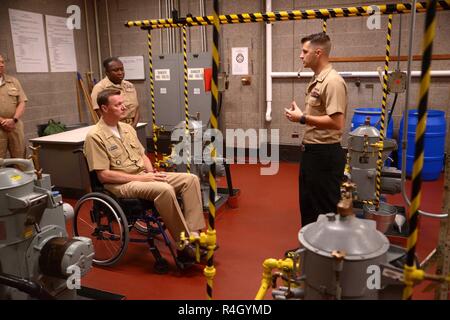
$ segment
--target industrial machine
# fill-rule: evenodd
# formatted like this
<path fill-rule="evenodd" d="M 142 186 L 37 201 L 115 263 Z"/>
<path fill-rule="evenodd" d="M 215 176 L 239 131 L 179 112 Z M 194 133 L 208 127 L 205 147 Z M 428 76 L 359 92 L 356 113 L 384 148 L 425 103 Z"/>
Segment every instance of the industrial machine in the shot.
<path fill-rule="evenodd" d="M 279 265 L 292 266 L 272 275 L 272 283 L 275 284 L 278 277 L 283 278 L 284 284 L 272 291 L 272 295 L 276 300 L 298 299 L 400 299 L 403 286 L 401 280 L 403 261 L 406 252 L 401 248 L 390 245 L 385 235 L 376 229 L 376 224 L 373 220 L 358 219 L 353 212 L 354 185 L 350 183 L 344 183 L 343 198 L 338 205 L 338 212 L 319 216 L 317 221 L 302 228 L 299 232 L 300 249 L 286 253 L 286 258 L 283 262 L 291 260 L 291 264 L 285 263 Z"/>
<path fill-rule="evenodd" d="M 37 164 L 33 166 L 33 161 L 22 159 L 0 159 L 0 299 L 77 299 L 77 289 L 80 289 L 80 280 L 91 268 L 94 253 L 91 240 L 83 237 L 69 237 L 66 228 L 66 219 L 73 217 L 73 209 L 69 204 L 63 203 L 61 193 L 52 190 L 50 176 L 42 173 Z"/>
<path fill-rule="evenodd" d="M 348 179 L 356 185 L 356 198 L 354 205 L 358 217 L 375 220 L 377 229 L 385 234 L 393 224 L 397 227 L 396 231 L 401 232 L 401 228 L 406 219 L 398 210 L 399 208 L 382 201 L 381 194 L 396 194 L 401 192 L 401 171 L 396 168 L 384 165 L 390 154 L 397 149 L 397 142 L 393 139 L 384 139 L 383 143 L 380 142 L 380 131 L 369 123 L 371 118 L 367 117 L 364 124 L 349 133 L 347 161 L 348 165 L 346 172 Z M 381 147 L 383 167 L 381 169 L 380 199 L 377 199 L 376 193 L 377 189 L 377 168 L 378 154 Z M 375 206 L 377 200 L 381 200 L 379 206 Z"/>
<path fill-rule="evenodd" d="M 380 133 L 378 129 L 370 125 L 370 120 L 368 117 L 364 124 L 349 133 L 348 146 L 348 151 L 349 179 L 356 184 L 357 200 L 362 201 L 369 201 L 376 198 L 376 189 L 377 163 L 380 137 Z M 401 171 L 393 167 L 383 166 L 381 173 L 381 193 L 386 194 L 395 194 L 401 192 Z M 389 155 L 398 148 L 395 139 L 385 139 L 383 144 L 382 157 L 383 164 L 387 160 Z"/>
<path fill-rule="evenodd" d="M 208 208 L 209 198 L 209 162 L 204 160 L 210 156 L 211 138 L 206 129 L 206 125 L 199 121 L 200 117 L 198 114 L 196 117 L 191 117 L 189 124 L 189 134 L 185 133 L 185 122 L 181 121 L 172 131 L 172 141 L 175 145 L 172 149 L 172 153 L 168 161 L 169 166 L 174 170 L 178 172 L 187 172 L 188 168 L 187 163 L 189 163 L 189 171 L 199 177 L 201 185 L 203 204 L 204 208 Z M 229 170 L 227 167 L 226 159 L 221 157 L 215 157 L 216 171 L 216 180 L 227 175 L 227 179 L 231 180 Z M 218 193 L 216 196 L 216 203 L 222 200 L 227 200 L 225 195 Z M 181 138 L 180 141 L 176 139 Z"/>
<path fill-rule="evenodd" d="M 184 65 L 183 54 L 178 53 L 158 55 L 153 58 L 154 85 L 155 105 L 165 107 L 159 107 L 156 118 L 156 125 L 172 130 L 181 121 L 185 119 L 184 73 Z M 212 68 L 212 58 L 211 53 L 205 52 L 187 53 L 188 77 L 188 89 L 189 113 L 195 114 L 199 113 L 201 117 L 200 120 L 204 123 L 208 123 L 211 107 L 211 94 L 210 89 L 206 88 L 205 84 L 211 82 L 204 70 Z"/>

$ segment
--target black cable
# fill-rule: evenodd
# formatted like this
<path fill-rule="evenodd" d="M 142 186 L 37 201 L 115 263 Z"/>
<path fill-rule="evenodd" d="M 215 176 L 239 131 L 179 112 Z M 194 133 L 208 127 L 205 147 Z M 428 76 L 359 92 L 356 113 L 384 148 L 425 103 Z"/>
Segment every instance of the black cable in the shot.
<path fill-rule="evenodd" d="M 387 123 L 386 127 L 388 128 L 389 127 L 389 123 L 391 119 L 397 101 L 398 93 L 395 93 L 394 99 L 387 118 Z M 374 127 L 376 127 L 380 124 L 381 118 L 380 116 L 380 118 L 374 125 Z"/>
<path fill-rule="evenodd" d="M 43 300 L 55 300 L 55 297 L 53 296 L 45 289 L 39 284 L 33 281 L 23 278 L 18 277 L 10 274 L 0 273 L 0 284 L 15 288 L 21 291 L 26 293 L 35 298 Z"/>
<path fill-rule="evenodd" d="M 387 122 L 387 126 L 389 126 L 389 123 L 391 119 L 393 112 L 395 108 L 396 103 L 398 95 L 398 93 L 395 93 L 394 99 L 389 113 L 388 116 Z"/>

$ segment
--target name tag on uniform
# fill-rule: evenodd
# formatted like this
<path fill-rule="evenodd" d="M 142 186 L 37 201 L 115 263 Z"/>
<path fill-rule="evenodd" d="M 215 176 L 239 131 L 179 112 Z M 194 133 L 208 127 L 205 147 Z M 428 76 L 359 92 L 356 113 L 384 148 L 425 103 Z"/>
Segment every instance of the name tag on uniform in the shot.
<path fill-rule="evenodd" d="M 8 91 L 8 95 L 17 96 L 19 95 L 19 93 L 18 89 L 17 89 L 14 87 L 10 88 Z"/>
<path fill-rule="evenodd" d="M 126 84 L 125 85 L 125 91 L 128 92 L 132 92 L 134 91 L 134 87 L 132 85 Z"/>
<path fill-rule="evenodd" d="M 109 151 L 113 151 L 118 149 L 118 146 L 116 145 L 111 146 L 108 150 Z"/>

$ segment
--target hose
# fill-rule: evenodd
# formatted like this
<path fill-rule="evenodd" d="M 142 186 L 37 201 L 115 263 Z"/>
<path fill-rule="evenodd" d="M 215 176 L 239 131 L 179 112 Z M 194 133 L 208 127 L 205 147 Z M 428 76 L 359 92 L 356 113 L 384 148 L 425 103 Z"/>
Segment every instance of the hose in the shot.
<path fill-rule="evenodd" d="M 55 297 L 53 296 L 45 289 L 39 284 L 33 281 L 15 276 L 10 274 L 0 273 L 0 284 L 14 288 L 26 293 L 35 298 L 42 300 L 55 300 Z"/>

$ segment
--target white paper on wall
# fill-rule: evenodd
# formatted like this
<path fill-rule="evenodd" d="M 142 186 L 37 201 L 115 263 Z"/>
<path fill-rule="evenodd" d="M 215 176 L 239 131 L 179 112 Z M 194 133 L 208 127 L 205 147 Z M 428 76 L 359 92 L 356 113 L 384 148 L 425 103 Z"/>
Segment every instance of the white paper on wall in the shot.
<path fill-rule="evenodd" d="M 123 64 L 124 65 L 125 77 L 126 80 L 145 80 L 144 61 L 144 57 L 142 56 L 122 56 L 124 57 L 119 57 Z"/>
<path fill-rule="evenodd" d="M 69 29 L 66 24 L 67 18 L 48 15 L 46 15 L 46 28 L 50 62 L 50 72 L 77 72 L 77 66 L 75 48 L 73 30 Z"/>
<path fill-rule="evenodd" d="M 45 45 L 45 40 L 43 20 L 43 15 L 35 13 L 19 10 L 9 9 L 9 14 L 13 43 L 16 65 L 16 69 L 18 73 L 48 72 L 48 68 L 47 53 Z"/>
<path fill-rule="evenodd" d="M 248 75 L 248 48 L 246 47 L 234 47 L 236 48 L 232 48 L 232 75 Z"/>

